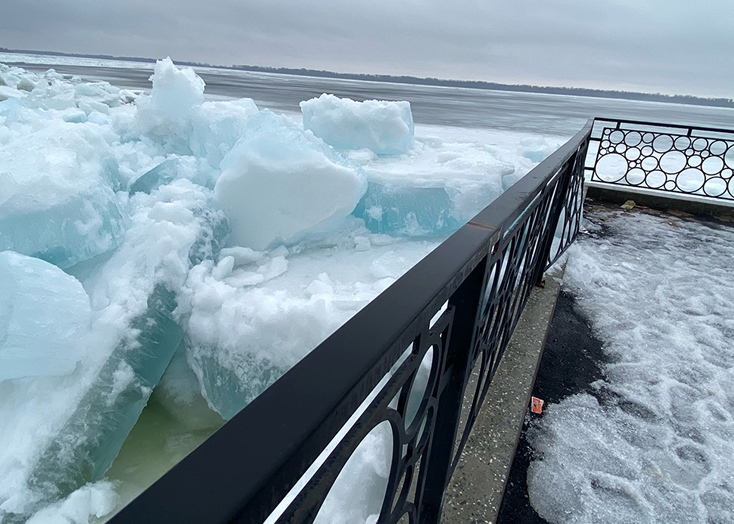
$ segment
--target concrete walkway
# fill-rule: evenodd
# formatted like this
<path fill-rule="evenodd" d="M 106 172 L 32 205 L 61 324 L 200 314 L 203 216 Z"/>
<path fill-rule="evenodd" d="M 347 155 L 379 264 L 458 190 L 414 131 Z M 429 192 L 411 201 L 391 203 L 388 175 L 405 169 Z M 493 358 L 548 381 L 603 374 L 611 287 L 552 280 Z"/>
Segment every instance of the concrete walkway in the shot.
<path fill-rule="evenodd" d="M 442 524 L 495 523 L 523 424 L 529 405 L 533 386 L 560 291 L 561 271 L 555 276 L 546 275 L 544 288 L 534 288 L 506 351 L 494 377 L 487 396 L 446 493 L 442 518 Z"/>

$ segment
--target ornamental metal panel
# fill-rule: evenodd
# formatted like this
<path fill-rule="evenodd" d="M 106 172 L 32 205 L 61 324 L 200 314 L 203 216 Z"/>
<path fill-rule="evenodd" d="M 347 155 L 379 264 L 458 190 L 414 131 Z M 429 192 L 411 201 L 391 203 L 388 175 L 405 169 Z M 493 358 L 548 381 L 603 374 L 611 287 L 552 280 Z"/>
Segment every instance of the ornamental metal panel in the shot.
<path fill-rule="evenodd" d="M 588 167 L 589 181 L 608 185 L 681 194 L 720 200 L 734 200 L 734 132 L 722 129 L 634 121 L 596 118 L 591 136 L 594 159 Z"/>

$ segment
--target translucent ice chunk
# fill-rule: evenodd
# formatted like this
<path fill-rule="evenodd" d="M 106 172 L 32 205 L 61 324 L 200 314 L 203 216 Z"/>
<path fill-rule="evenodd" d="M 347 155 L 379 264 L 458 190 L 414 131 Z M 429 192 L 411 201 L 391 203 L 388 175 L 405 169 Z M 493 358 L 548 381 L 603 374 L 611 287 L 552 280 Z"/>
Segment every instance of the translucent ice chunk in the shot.
<path fill-rule="evenodd" d="M 557 149 L 555 147 L 548 143 L 546 139 L 542 137 L 528 137 L 520 140 L 521 147 L 520 150 L 522 156 L 536 163 L 541 162 Z"/>
<path fill-rule="evenodd" d="M 88 482 L 100 480 L 112 463 L 129 432 L 135 424 L 153 389 L 162 376 L 182 338 L 182 331 L 172 318 L 172 313 L 175 308 L 175 294 L 158 284 L 148 299 L 148 311 L 131 322 L 130 327 L 137 336 L 125 338 L 115 349 L 59 434 L 45 450 L 28 482 L 28 487 L 41 495 L 41 502 L 51 502 L 67 496 Z"/>
<path fill-rule="evenodd" d="M 454 216 L 454 205 L 447 191 L 443 188 L 390 187 L 377 183 L 368 183 L 368 190 L 355 209 L 354 215 L 364 220 L 367 227 L 371 232 L 388 234 L 394 236 L 435 236 L 455 230 L 463 223 Z"/>
<path fill-rule="evenodd" d="M 64 268 L 116 248 L 123 240 L 127 217 L 115 193 L 120 185 L 119 171 L 101 134 L 93 129 L 60 121 L 38 122 L 39 118 L 21 105 L 16 105 L 8 118 L 20 118 L 32 126 L 43 125 L 39 129 L 11 135 L 10 142 L 0 145 L 0 250 L 9 250 L 43 259 Z"/>
<path fill-rule="evenodd" d="M 47 375 L 64 375 L 72 372 L 83 354 L 78 340 L 87 333 L 91 317 L 89 299 L 80 282 L 57 267 L 38 259 L 7 251 L 0 253 L 0 380 Z"/>
<path fill-rule="evenodd" d="M 130 186 L 129 192 L 131 195 L 139 192 L 143 192 L 148 194 L 162 185 L 169 183 L 176 179 L 179 165 L 178 159 L 168 159 L 142 175 Z"/>
<path fill-rule="evenodd" d="M 186 345 L 182 342 L 173 357 L 171 362 L 155 390 L 153 397 L 165 410 L 188 428 L 195 430 L 220 427 L 223 423 L 223 418 L 210 408 L 201 393 L 201 388 L 196 376 L 189 366 L 186 359 Z"/>
<path fill-rule="evenodd" d="M 414 126 L 410 105 L 408 101 L 393 102 L 372 100 L 357 102 L 347 98 L 342 99 L 330 94 L 323 94 L 319 97 L 301 103 L 304 128 L 309 130 L 329 144 L 338 149 L 349 150 L 368 148 L 380 155 L 392 155 L 404 153 L 412 147 L 414 138 Z"/>
<path fill-rule="evenodd" d="M 126 217 L 113 193 L 106 188 L 95 188 L 49 208 L 39 209 L 21 204 L 13 209 L 12 203 L 17 203 L 19 199 L 5 206 L 0 206 L 0 249 L 15 251 L 42 259 L 62 268 L 66 268 L 117 247 L 124 237 L 124 228 Z"/>
<path fill-rule="evenodd" d="M 306 234 L 329 229 L 351 213 L 366 189 L 366 181 L 360 167 L 336 152 L 310 133 L 306 133 L 290 119 L 265 110 L 252 118 L 246 134 L 221 163 L 222 173 L 215 186 L 215 198 L 229 219 L 232 227 L 232 243 L 257 250 L 261 250 L 278 241 L 289 243 L 296 241 Z"/>
<path fill-rule="evenodd" d="M 222 363 L 217 356 L 218 351 L 217 347 L 206 347 L 198 346 L 193 349 L 192 357 L 199 381 L 203 385 L 206 399 L 210 407 L 214 408 L 225 420 L 229 420 L 286 372 L 289 368 L 276 365 L 271 361 L 252 355 L 247 355 L 239 360 L 235 369 Z"/>

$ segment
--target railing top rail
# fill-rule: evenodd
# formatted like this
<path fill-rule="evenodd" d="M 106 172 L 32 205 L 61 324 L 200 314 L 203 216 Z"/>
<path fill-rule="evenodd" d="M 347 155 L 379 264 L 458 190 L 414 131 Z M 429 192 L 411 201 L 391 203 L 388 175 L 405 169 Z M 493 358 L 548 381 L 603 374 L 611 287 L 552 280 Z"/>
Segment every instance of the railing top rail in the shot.
<path fill-rule="evenodd" d="M 683 124 L 675 124 L 627 119 L 623 118 L 613 118 L 595 117 L 593 120 L 594 124 L 607 122 L 612 123 L 616 123 L 618 128 L 622 124 L 627 124 L 645 126 L 660 127 L 670 129 L 682 129 L 686 130 L 690 129 L 694 130 L 719 133 L 731 134 L 734 135 L 734 131 L 728 129 L 704 126 Z"/>
<path fill-rule="evenodd" d="M 297 364 L 205 442 L 123 510 L 113 522 L 235 522 L 244 511 L 259 515 L 269 514 L 320 454 L 432 317 L 532 203 L 588 139 L 593 123 L 590 119 L 577 134 L 445 241 Z"/>

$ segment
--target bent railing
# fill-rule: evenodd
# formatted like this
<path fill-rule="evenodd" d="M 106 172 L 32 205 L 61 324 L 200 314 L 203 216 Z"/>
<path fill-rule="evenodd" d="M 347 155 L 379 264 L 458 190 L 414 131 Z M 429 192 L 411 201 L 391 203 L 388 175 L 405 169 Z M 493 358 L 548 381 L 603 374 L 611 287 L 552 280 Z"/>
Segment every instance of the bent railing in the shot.
<path fill-rule="evenodd" d="M 592 185 L 624 187 L 633 190 L 665 192 L 721 201 L 734 201 L 734 131 L 714 128 L 674 125 L 638 121 L 596 118 L 591 137 L 590 163 L 587 167 L 589 181 Z"/>
<path fill-rule="evenodd" d="M 576 236 L 581 216 L 584 166 L 592 122 L 432 252 L 289 371 L 210 438 L 112 519 L 114 524 L 262 522 L 324 523 L 335 509 L 349 507 L 380 523 L 439 523 L 445 491 L 500 360 L 533 286 Z M 461 414 L 465 396 L 470 402 Z"/>

